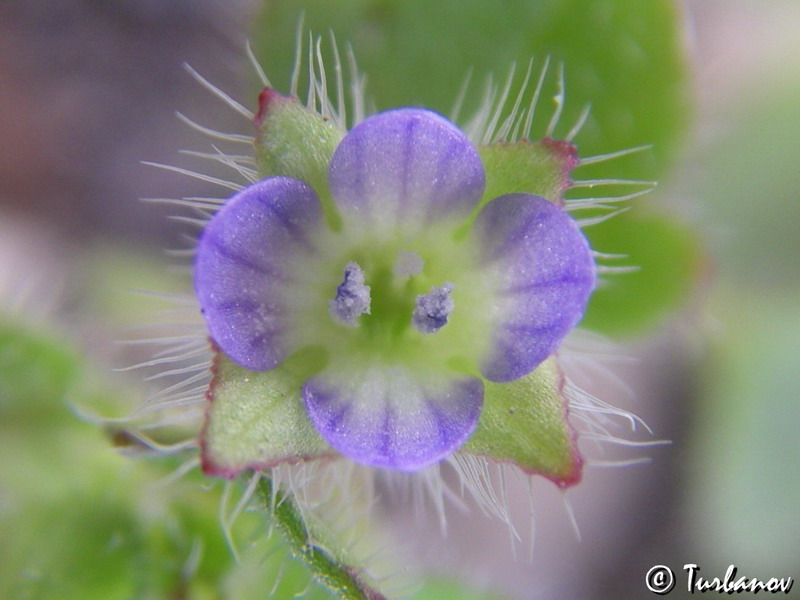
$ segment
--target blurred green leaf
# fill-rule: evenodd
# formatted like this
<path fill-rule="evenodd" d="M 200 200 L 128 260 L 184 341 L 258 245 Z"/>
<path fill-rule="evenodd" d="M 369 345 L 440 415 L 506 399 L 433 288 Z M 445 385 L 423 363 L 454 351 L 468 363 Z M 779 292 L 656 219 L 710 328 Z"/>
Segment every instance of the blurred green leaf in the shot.
<path fill-rule="evenodd" d="M 92 316 L 92 326 L 99 329 L 103 326 L 119 331 L 126 327 L 141 327 L 143 323 L 171 325 L 175 320 L 176 299 L 184 295 L 191 285 L 190 272 L 167 267 L 161 249 L 149 248 L 144 249 L 131 245 L 104 243 L 93 247 L 87 253 L 81 275 L 82 302 L 85 313 Z"/>
<path fill-rule="evenodd" d="M 0 597 L 18 600 L 114 600 L 175 598 L 247 600 L 266 595 L 272 587 L 288 598 L 308 587 L 309 577 L 303 568 L 284 568 L 288 553 L 275 539 L 245 546 L 240 565 L 235 562 L 225 541 L 218 517 L 219 494 L 203 489 L 208 482 L 196 471 L 166 486 L 158 483 L 188 457 L 159 457 L 158 461 L 135 460 L 115 452 L 107 433 L 101 427 L 81 421 L 69 410 L 67 400 L 81 403 L 92 398 L 116 397 L 119 392 L 100 383 L 83 357 L 62 340 L 24 326 L 0 322 Z M 233 538 L 250 540 L 256 532 L 263 538 L 268 527 L 263 516 L 243 513 L 233 528 Z"/>
<path fill-rule="evenodd" d="M 421 105 L 448 114 L 470 68 L 477 78 L 465 99 L 463 114 L 468 115 L 480 106 L 483 78 L 491 73 L 502 80 L 513 62 L 524 66 L 532 56 L 540 66 L 548 55 L 554 65 L 564 62 L 567 100 L 555 138 L 566 135 L 588 102 L 593 111 L 577 139 L 581 155 L 585 156 L 653 143 L 654 151 L 621 159 L 614 165 L 596 165 L 585 170 L 594 178 L 600 173 L 626 177 L 654 178 L 669 161 L 685 124 L 688 101 L 686 68 L 678 25 L 680 18 L 677 4 L 671 0 L 537 0 L 498 0 L 488 9 L 484 0 L 341 0 L 273 0 L 265 3 L 251 37 L 264 67 L 277 89 L 288 91 L 297 25 L 304 12 L 306 29 L 323 36 L 332 31 L 340 43 L 352 45 L 361 70 L 367 75 L 367 94 L 374 99 L 379 110 L 406 105 Z M 545 89 L 535 129 L 541 137 L 553 112 L 543 105 L 556 91 L 555 72 Z"/>
<path fill-rule="evenodd" d="M 434 579 L 426 581 L 421 590 L 413 596 L 413 600 L 499 600 L 501 597 L 494 594 L 485 594 L 472 591 L 466 588 L 461 584 L 452 581 Z"/>
<path fill-rule="evenodd" d="M 53 421 L 53 417 L 62 417 L 61 411 L 54 407 L 77 382 L 80 362 L 77 357 L 58 341 L 28 330 L 23 326 L 0 320 L 0 414 L 6 424 L 11 419 L 31 422 L 35 420 L 40 426 Z"/>
<path fill-rule="evenodd" d="M 616 216 L 601 224 L 584 229 L 594 250 L 599 252 L 624 255 L 621 259 L 603 260 L 604 265 L 634 266 L 636 271 L 604 275 L 592 296 L 581 326 L 608 335 L 620 335 L 633 334 L 658 323 L 665 315 L 685 301 L 700 278 L 703 267 L 703 255 L 697 235 L 691 228 L 667 217 L 636 211 L 630 211 Z"/>

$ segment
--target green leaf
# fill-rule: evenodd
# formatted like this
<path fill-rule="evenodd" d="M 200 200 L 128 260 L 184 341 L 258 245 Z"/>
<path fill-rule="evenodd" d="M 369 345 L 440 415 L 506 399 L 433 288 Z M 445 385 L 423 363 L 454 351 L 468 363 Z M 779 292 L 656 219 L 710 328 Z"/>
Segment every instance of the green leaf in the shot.
<path fill-rule="evenodd" d="M 190 484 L 175 482 L 156 491 L 152 484 L 180 465 L 168 457 L 159 464 L 131 460 L 114 451 L 103 429 L 79 420 L 68 408 L 68 403 L 109 405 L 125 393 L 112 392 L 93 372 L 92 364 L 67 342 L 43 330 L 34 330 L 21 324 L 4 322 L 0 324 L 0 497 L 3 509 L 0 513 L 0 598 L 83 600 L 174 597 L 211 597 L 220 573 L 230 566 L 229 554 L 214 519 L 216 499 L 210 494 L 198 494 L 199 477 Z M 196 543 L 204 550 L 188 580 L 186 564 Z"/>
<path fill-rule="evenodd" d="M 686 300 L 702 274 L 703 254 L 695 232 L 687 226 L 663 216 L 634 211 L 618 215 L 599 225 L 584 229 L 593 249 L 603 253 L 620 254 L 625 256 L 606 264 L 637 267 L 635 271 L 603 276 L 601 285 L 593 293 L 581 326 L 608 335 L 630 335 L 653 326 Z"/>
<path fill-rule="evenodd" d="M 305 107 L 295 98 L 284 96 L 268 87 L 259 94 L 259 111 L 256 117 L 257 135 L 255 144 L 258 172 L 261 177 L 278 176 L 289 176 L 300 180 L 313 187 L 321 199 L 326 217 L 331 223 L 337 223 L 336 211 L 328 193 L 327 175 L 329 163 L 334 151 L 344 134 L 334 123 Z"/>
<path fill-rule="evenodd" d="M 36 419 L 40 425 L 57 421 L 63 416 L 63 409 L 58 405 L 79 380 L 80 361 L 64 344 L 41 333 L 36 333 L 21 326 L 0 321 L 0 414 L 5 422 L 11 419 L 26 420 Z"/>
<path fill-rule="evenodd" d="M 575 435 L 567 419 L 566 401 L 563 395 L 563 378 L 554 358 L 550 358 L 532 373 L 520 379 L 506 383 L 485 382 L 484 406 L 476 431 L 463 447 L 461 452 L 486 456 L 499 461 L 512 462 L 525 471 L 542 475 L 565 487 L 578 482 L 581 475 L 582 460 L 575 444 Z"/>
<path fill-rule="evenodd" d="M 425 582 L 420 590 L 413 596 L 413 600 L 500 600 L 500 596 L 495 594 L 491 594 L 484 592 L 479 592 L 469 589 L 462 584 L 457 582 L 441 579 L 430 579 Z"/>
<path fill-rule="evenodd" d="M 545 139 L 537 142 L 522 140 L 512 143 L 497 143 L 480 147 L 479 151 L 486 173 L 486 190 L 484 194 L 483 203 L 487 202 L 502 195 L 512 193 L 527 193 L 541 196 L 556 204 L 563 204 L 563 195 L 570 185 L 570 173 L 578 163 L 576 146 L 566 142 Z"/>
<path fill-rule="evenodd" d="M 294 356 L 274 370 L 261 372 L 250 371 L 237 365 L 218 352 L 215 359 L 214 377 L 208 393 L 210 400 L 205 429 L 201 437 L 204 468 L 207 474 L 231 477 L 246 469 L 266 469 L 285 461 L 317 458 L 334 453 L 311 425 L 301 401 L 301 387 L 312 371 L 318 368 L 320 358 L 311 350 Z"/>

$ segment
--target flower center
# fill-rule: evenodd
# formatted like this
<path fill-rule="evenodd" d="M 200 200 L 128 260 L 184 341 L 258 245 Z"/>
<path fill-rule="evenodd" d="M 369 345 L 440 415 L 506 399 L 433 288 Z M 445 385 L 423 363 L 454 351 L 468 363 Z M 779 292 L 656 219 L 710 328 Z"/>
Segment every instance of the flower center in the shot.
<path fill-rule="evenodd" d="M 328 302 L 329 313 L 336 322 L 355 328 L 363 325 L 364 333 L 369 336 L 399 338 L 411 326 L 422 334 L 433 334 L 445 325 L 454 308 L 454 302 L 452 298 L 453 284 L 448 282 L 440 286 L 431 286 L 428 293 L 418 294 L 424 284 L 424 260 L 416 252 L 400 251 L 391 269 L 384 266 L 378 266 L 366 274 L 359 264 L 350 260 L 345 267 L 342 282 L 337 286 L 335 297 Z M 365 284 L 368 278 L 370 285 Z"/>

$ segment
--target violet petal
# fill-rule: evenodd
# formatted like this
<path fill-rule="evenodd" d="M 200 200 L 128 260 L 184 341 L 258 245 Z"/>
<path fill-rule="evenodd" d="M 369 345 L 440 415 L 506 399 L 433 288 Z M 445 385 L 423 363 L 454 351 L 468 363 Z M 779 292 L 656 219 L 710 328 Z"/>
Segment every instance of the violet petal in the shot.
<path fill-rule="evenodd" d="M 285 326 L 288 307 L 285 291 L 293 276 L 292 268 L 297 258 L 315 252 L 311 239 L 314 230 L 322 221 L 320 202 L 312 188 L 297 180 L 286 177 L 273 177 L 254 184 L 235 195 L 211 220 L 204 231 L 198 245 L 195 263 L 194 281 L 198 299 L 211 336 L 222 351 L 237 364 L 250 370 L 267 370 L 279 365 L 294 348 Z"/>
<path fill-rule="evenodd" d="M 476 219 L 473 234 L 480 245 L 482 266 L 491 298 L 486 302 L 491 308 L 486 316 L 493 324 L 494 331 L 490 348 L 481 365 L 481 374 L 493 381 L 512 381 L 530 372 L 556 350 L 562 339 L 581 319 L 595 282 L 595 267 L 587 242 L 574 220 L 559 207 L 538 196 L 523 194 L 509 194 L 498 198 L 487 204 Z"/>
<path fill-rule="evenodd" d="M 330 187 L 334 200 L 348 222 L 379 234 L 419 231 L 427 223 L 447 217 L 465 218 L 480 201 L 485 185 L 484 171 L 478 152 L 462 132 L 438 114 L 427 110 L 408 108 L 380 113 L 365 120 L 348 133 L 339 145 L 332 159 L 329 172 Z"/>
<path fill-rule="evenodd" d="M 483 383 L 479 378 L 446 373 L 422 376 L 398 365 L 381 365 L 371 367 L 355 376 L 343 374 L 343 370 L 330 368 L 306 382 L 303 393 L 306 410 L 312 423 L 325 440 L 340 452 L 355 461 L 366 465 L 412 471 L 430 465 L 457 449 L 473 431 L 477 423 L 483 400 Z"/>

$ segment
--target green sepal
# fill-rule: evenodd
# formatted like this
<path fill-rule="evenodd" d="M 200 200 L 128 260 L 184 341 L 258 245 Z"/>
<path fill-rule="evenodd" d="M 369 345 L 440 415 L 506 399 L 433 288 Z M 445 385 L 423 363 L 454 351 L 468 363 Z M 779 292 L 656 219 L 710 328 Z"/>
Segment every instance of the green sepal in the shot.
<path fill-rule="evenodd" d="M 245 469 L 265 470 L 281 463 L 315 459 L 335 453 L 310 424 L 301 400 L 301 388 L 306 379 L 321 366 L 321 358 L 317 352 L 307 350 L 293 356 L 276 369 L 260 372 L 251 371 L 238 366 L 218 351 L 215 356 L 213 368 L 213 379 L 207 394 L 210 401 L 201 440 L 203 469 L 206 474 L 232 478 Z"/>
<path fill-rule="evenodd" d="M 481 206 L 499 196 L 511 193 L 526 193 L 541 196 L 555 204 L 563 205 L 563 194 L 571 185 L 570 173 L 578 165 L 577 150 L 572 143 L 547 138 L 536 142 L 521 140 L 511 143 L 500 142 L 480 147 L 479 151 L 486 173 L 486 188 Z"/>
<path fill-rule="evenodd" d="M 517 380 L 506 383 L 485 382 L 484 406 L 476 431 L 459 452 L 481 455 L 502 462 L 511 462 L 527 473 L 543 475 L 564 488 L 576 483 L 580 480 L 583 462 L 576 446 L 575 433 L 567 419 L 567 404 L 563 394 L 564 380 L 555 358 L 551 357 L 530 374 Z"/>
<path fill-rule="evenodd" d="M 298 99 L 283 95 L 270 88 L 265 88 L 259 96 L 259 109 L 255 119 L 257 129 L 255 151 L 259 176 L 263 178 L 274 176 L 288 176 L 302 181 L 313 187 L 321 199 L 326 217 L 331 225 L 339 220 L 328 192 L 327 172 L 332 155 L 345 133 L 336 124 L 304 106 Z"/>

